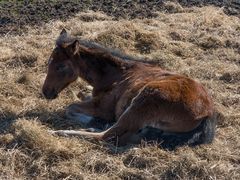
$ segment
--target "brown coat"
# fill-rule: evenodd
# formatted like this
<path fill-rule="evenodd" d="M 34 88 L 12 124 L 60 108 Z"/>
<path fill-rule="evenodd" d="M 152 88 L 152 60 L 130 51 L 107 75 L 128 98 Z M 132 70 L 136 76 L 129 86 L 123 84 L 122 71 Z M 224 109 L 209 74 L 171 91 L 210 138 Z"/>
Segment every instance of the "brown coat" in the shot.
<path fill-rule="evenodd" d="M 212 117 L 214 112 L 212 100 L 203 86 L 198 82 L 188 77 L 167 71 L 160 68 L 160 67 L 118 56 L 96 45 L 86 45 L 86 43 L 70 37 L 63 30 L 57 42 L 57 46 L 51 55 L 48 69 L 48 73 L 43 88 L 44 95 L 49 99 L 56 98 L 59 92 L 79 76 L 93 86 L 93 96 L 91 100 L 73 104 L 68 107 L 67 112 L 68 116 L 77 116 L 77 114 L 83 114 L 89 116 L 98 117 L 110 121 L 117 121 L 112 127 L 105 131 L 100 133 L 96 133 L 81 131 L 57 131 L 58 134 L 64 133 L 76 135 L 87 136 L 103 140 L 108 140 L 118 136 L 118 144 L 124 144 L 129 141 L 141 129 L 148 126 L 160 129 L 165 132 L 176 133 L 182 133 L 194 130 L 204 119 Z"/>

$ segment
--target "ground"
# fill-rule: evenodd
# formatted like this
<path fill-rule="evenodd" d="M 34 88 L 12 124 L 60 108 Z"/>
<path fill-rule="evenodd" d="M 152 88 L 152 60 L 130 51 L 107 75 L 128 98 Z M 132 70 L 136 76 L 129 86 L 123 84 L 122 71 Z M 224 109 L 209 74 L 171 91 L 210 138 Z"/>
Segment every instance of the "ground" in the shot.
<path fill-rule="evenodd" d="M 210 5 L 204 2 L 202 7 L 195 7 L 193 3 L 188 5 L 180 0 L 180 4 L 175 2 L 164 2 L 161 8 L 154 9 L 153 16 L 133 17 L 128 19 L 118 18 L 113 14 L 102 11 L 73 12 L 70 17 L 58 18 L 47 18 L 45 22 L 19 25 L 15 23 L 5 24 L 4 18 L 1 18 L 0 57 L 0 179 L 7 179 L 240 179 L 240 61 L 240 22 L 237 2 L 223 8 Z M 76 95 L 80 90 L 87 93 L 91 92 L 86 83 L 80 79 L 61 93 L 58 99 L 51 101 L 45 100 L 41 93 L 41 87 L 46 75 L 47 61 L 52 50 L 56 39 L 63 27 L 76 36 L 86 39 L 90 39 L 108 47 L 118 48 L 125 53 L 157 62 L 163 68 L 183 74 L 198 80 L 204 84 L 213 98 L 215 106 L 219 113 L 216 137 L 212 144 L 193 147 L 180 147 L 173 151 L 161 149 L 157 144 L 148 144 L 144 142 L 140 145 L 121 148 L 115 147 L 102 142 L 93 142 L 80 138 L 57 137 L 50 134 L 47 130 L 62 129 L 78 129 L 82 126 L 74 124 L 65 117 L 64 108 L 71 103 L 78 100 Z M 231 14 L 225 9 L 234 6 L 237 13 Z M 1 2 L 1 8 L 6 6 L 6 0 Z M 4 14 L 11 20 L 11 15 Z M 15 17 L 19 17 L 17 12 Z"/>
<path fill-rule="evenodd" d="M 56 19 L 66 20 L 70 16 L 74 16 L 77 12 L 82 11 L 87 9 L 89 10 L 100 11 L 105 13 L 115 19 L 119 19 L 126 18 L 130 19 L 137 18 L 151 18 L 157 16 L 156 11 L 172 12 L 177 12 L 180 6 L 176 6 L 172 4 L 165 4 L 166 0 L 153 0 L 149 1 L 145 0 L 137 0 L 133 1 L 131 0 L 125 1 L 103 0 L 105 1 L 93 0 L 46 0 L 34 1 L 24 0 L 20 1 L 12 0 L 0 0 L 0 28 L 1 26 L 0 34 L 10 33 L 19 34 L 25 32 L 25 25 L 40 25 L 46 22 Z M 171 0 L 174 2 L 178 2 L 184 7 L 211 5 L 223 8 L 223 11 L 229 15 L 234 15 L 240 17 L 240 0 L 177 0 Z"/>

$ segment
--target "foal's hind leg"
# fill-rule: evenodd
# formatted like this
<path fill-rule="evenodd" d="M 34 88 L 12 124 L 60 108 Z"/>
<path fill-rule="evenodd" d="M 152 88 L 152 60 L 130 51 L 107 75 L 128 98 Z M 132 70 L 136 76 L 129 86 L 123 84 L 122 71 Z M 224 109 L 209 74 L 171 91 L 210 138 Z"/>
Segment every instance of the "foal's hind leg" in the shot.
<path fill-rule="evenodd" d="M 131 104 L 120 117 L 118 121 L 110 128 L 103 133 L 102 136 L 102 140 L 108 141 L 113 139 L 117 145 L 124 145 L 128 143 L 133 143 L 140 142 L 140 140 L 138 136 L 137 137 L 137 132 L 141 129 L 146 125 L 154 118 L 149 110 L 151 109 L 151 103 L 147 100 L 143 100 L 141 96 L 137 96 L 132 102 Z M 140 99 L 141 103 L 138 103 Z"/>

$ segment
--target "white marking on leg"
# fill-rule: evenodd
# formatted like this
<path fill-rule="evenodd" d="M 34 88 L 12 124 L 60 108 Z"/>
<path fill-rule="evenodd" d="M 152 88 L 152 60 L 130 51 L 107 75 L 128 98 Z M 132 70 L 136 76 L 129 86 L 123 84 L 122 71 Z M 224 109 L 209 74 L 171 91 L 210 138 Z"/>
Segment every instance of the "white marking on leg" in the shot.
<path fill-rule="evenodd" d="M 65 137 L 73 135 L 77 135 L 81 134 L 77 131 L 73 130 L 59 130 L 55 131 L 48 131 L 53 135 L 64 136 Z"/>
<path fill-rule="evenodd" d="M 87 128 L 86 131 L 89 132 L 101 132 L 101 129 L 95 128 Z"/>
<path fill-rule="evenodd" d="M 82 124 L 87 124 L 94 118 L 91 116 L 89 116 L 82 113 L 70 113 L 66 116 L 72 120 L 76 121 Z"/>

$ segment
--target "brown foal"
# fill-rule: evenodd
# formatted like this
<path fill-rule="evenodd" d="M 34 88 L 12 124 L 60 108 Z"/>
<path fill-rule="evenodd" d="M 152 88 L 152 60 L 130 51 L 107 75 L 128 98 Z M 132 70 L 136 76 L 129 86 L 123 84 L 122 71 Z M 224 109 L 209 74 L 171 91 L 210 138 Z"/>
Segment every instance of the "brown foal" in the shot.
<path fill-rule="evenodd" d="M 116 51 L 112 51 L 94 43 L 77 39 L 69 36 L 66 30 L 62 30 L 59 37 L 56 42 L 56 46 L 52 53 L 48 63 L 48 73 L 42 89 L 44 96 L 48 99 L 55 99 L 62 90 L 79 77 L 88 82 L 93 88 L 92 98 L 89 100 L 72 104 L 66 110 L 67 117 L 78 120 L 84 125 L 88 124 L 94 117 L 104 119 L 110 122 L 116 122 L 113 126 L 103 132 L 71 131 L 66 130 L 54 131 L 54 133 L 59 134 L 82 136 L 106 141 L 111 140 L 117 141 L 118 145 L 123 145 L 136 140 L 136 134 L 142 129 L 146 127 L 151 127 L 159 129 L 166 134 L 188 134 L 201 126 L 197 138 L 195 137 L 194 143 L 198 144 L 203 143 L 209 143 L 213 140 L 215 125 L 214 110 L 212 101 L 205 89 L 200 83 L 188 77 L 164 70 L 157 66 L 139 61 L 133 59 Z"/>

